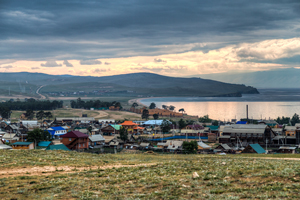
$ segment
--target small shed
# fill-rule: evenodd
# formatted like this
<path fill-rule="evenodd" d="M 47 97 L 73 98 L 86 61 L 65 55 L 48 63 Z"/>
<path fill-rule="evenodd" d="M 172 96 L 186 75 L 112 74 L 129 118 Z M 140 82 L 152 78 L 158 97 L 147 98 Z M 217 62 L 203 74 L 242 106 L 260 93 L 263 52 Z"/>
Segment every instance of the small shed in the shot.
<path fill-rule="evenodd" d="M 279 147 L 278 153 L 287 153 L 294 154 L 296 149 L 296 147 L 288 147 L 283 146 Z"/>
<path fill-rule="evenodd" d="M 241 152 L 244 153 L 254 153 L 263 154 L 267 152 L 258 144 L 250 144 Z"/>
<path fill-rule="evenodd" d="M 149 149 L 150 145 L 150 143 L 146 143 L 142 142 L 141 144 L 140 142 L 140 147 L 143 149 Z"/>
<path fill-rule="evenodd" d="M 202 142 L 197 142 L 198 146 L 198 150 L 202 150 L 209 149 L 212 147 Z"/>
<path fill-rule="evenodd" d="M 58 144 L 56 145 L 50 145 L 45 149 L 48 150 L 58 150 L 71 151 L 63 144 Z"/>
<path fill-rule="evenodd" d="M 105 143 L 105 139 L 102 135 L 98 134 L 100 135 L 93 135 L 89 137 L 90 142 L 90 146 L 97 148 L 101 148 Z"/>

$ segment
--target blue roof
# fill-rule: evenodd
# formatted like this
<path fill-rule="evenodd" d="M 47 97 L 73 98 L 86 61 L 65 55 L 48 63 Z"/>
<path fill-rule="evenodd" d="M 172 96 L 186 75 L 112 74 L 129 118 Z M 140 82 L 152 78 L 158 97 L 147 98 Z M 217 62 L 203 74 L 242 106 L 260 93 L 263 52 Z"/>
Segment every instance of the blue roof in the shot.
<path fill-rule="evenodd" d="M 44 147 L 48 147 L 51 143 L 51 141 L 42 141 L 38 143 L 38 146 Z"/>
<path fill-rule="evenodd" d="M 162 124 L 163 120 L 149 120 L 145 122 L 144 121 L 143 125 L 156 125 L 160 126 Z M 167 120 L 166 121 L 171 124 L 171 122 Z"/>
<path fill-rule="evenodd" d="M 16 142 L 11 145 L 21 145 L 19 146 L 25 145 L 29 145 L 34 142 Z"/>
<path fill-rule="evenodd" d="M 250 145 L 258 154 L 262 154 L 267 152 L 258 144 L 250 144 Z"/>
<path fill-rule="evenodd" d="M 60 127 L 49 127 L 52 129 L 56 131 L 61 130 L 66 130 L 64 128 Z"/>
<path fill-rule="evenodd" d="M 71 151 L 63 144 L 58 144 L 56 145 L 50 145 L 45 149 L 48 150 L 60 150 Z"/>
<path fill-rule="evenodd" d="M 236 124 L 247 124 L 247 121 L 237 121 Z"/>

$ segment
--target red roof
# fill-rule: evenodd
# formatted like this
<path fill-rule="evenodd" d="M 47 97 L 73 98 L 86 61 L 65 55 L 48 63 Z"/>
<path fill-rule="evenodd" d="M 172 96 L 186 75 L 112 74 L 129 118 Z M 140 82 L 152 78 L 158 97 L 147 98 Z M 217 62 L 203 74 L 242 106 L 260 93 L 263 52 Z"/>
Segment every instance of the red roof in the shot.
<path fill-rule="evenodd" d="M 81 132 L 77 131 L 72 131 L 70 132 L 69 132 L 65 134 L 60 136 L 62 138 L 88 138 L 89 136 Z"/>
<path fill-rule="evenodd" d="M 132 126 L 139 125 L 135 123 L 134 123 L 131 121 L 125 121 L 121 124 L 119 125 Z"/>

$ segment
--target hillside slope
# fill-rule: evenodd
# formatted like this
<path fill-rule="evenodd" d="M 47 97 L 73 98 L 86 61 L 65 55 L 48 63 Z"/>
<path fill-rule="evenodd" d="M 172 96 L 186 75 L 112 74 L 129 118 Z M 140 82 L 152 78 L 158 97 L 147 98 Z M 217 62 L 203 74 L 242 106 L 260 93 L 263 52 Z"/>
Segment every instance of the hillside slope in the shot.
<path fill-rule="evenodd" d="M 29 85 L 33 88 L 38 86 L 45 85 L 39 92 L 46 95 L 59 96 L 89 95 L 112 96 L 239 96 L 242 94 L 251 93 L 255 94 L 259 92 L 254 88 L 239 84 L 231 84 L 199 78 L 178 78 L 149 73 L 139 73 L 110 76 L 101 77 L 81 76 L 51 75 L 35 73 L 29 73 L 23 72 L 21 73 L 0 73 L 0 79 L 3 78 L 6 82 L 6 88 L 9 84 L 14 85 L 17 83 L 23 87 Z M 17 93 L 19 91 L 18 87 L 13 87 Z"/>

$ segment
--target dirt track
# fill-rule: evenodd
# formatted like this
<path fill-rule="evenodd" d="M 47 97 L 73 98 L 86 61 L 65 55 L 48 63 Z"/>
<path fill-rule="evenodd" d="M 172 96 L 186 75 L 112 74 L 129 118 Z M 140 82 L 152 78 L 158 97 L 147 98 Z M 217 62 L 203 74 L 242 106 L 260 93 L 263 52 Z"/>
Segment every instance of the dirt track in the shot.
<path fill-rule="evenodd" d="M 45 175 L 59 174 L 70 173 L 74 173 L 88 170 L 103 169 L 119 168 L 126 167 L 130 167 L 149 166 L 156 165 L 156 163 L 149 163 L 145 164 L 127 165 L 120 165 L 122 164 L 114 165 L 100 166 L 80 167 L 61 166 L 59 167 L 52 166 L 38 167 L 32 167 L 24 168 L 12 169 L 8 169 L 0 170 L 0 178 L 14 177 L 19 176 L 33 176 L 38 175 L 36 176 Z"/>

